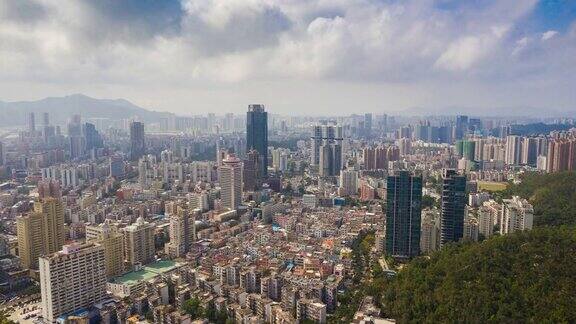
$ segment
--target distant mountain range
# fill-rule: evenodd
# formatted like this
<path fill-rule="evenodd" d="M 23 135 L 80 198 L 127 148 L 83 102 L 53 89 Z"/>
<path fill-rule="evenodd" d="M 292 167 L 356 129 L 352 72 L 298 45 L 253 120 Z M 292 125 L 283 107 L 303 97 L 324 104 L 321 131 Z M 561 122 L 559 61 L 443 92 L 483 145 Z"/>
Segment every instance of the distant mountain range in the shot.
<path fill-rule="evenodd" d="M 80 114 L 83 120 L 94 118 L 108 118 L 114 120 L 127 119 L 136 117 L 146 123 L 157 122 L 161 118 L 175 116 L 171 113 L 153 111 L 138 106 L 124 99 L 97 99 L 81 94 L 74 94 L 69 96 L 59 97 L 50 97 L 35 101 L 4 102 L 0 100 L 0 127 L 26 125 L 28 114 L 33 111 L 36 115 L 36 125 L 42 125 L 42 113 L 46 112 L 50 113 L 50 122 L 54 125 L 65 125 L 73 114 Z M 555 117 L 576 117 L 576 111 L 565 111 L 553 109 L 544 109 L 532 107 L 504 107 L 482 108 L 449 106 L 441 108 L 412 107 L 396 112 L 401 115 L 416 116 L 450 116 L 462 114 L 478 117 L 524 117 L 528 118 Z"/>
<path fill-rule="evenodd" d="M 54 125 L 65 125 L 72 115 L 76 114 L 80 114 L 83 120 L 90 118 L 108 118 L 113 120 L 126 119 L 136 117 L 145 122 L 157 122 L 159 118 L 171 116 L 174 114 L 163 112 L 158 112 L 145 109 L 123 99 L 97 99 L 81 94 L 76 94 L 63 97 L 50 97 L 36 101 L 4 102 L 0 101 L 0 127 L 27 124 L 27 115 L 33 111 L 36 115 L 36 125 L 41 125 L 42 119 L 42 114 L 47 111 L 50 115 L 50 123 Z"/>

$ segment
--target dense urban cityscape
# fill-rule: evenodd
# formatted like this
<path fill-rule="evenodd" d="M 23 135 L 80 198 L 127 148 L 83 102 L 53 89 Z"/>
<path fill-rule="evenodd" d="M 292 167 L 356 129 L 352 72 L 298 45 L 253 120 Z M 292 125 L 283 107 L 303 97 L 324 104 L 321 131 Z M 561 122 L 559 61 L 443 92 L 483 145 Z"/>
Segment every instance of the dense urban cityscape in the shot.
<path fill-rule="evenodd" d="M 3 132 L 0 153 L 2 235 L 0 239 L 3 310 L 15 322 L 76 323 L 189 323 L 193 322 L 282 323 L 383 323 L 395 321 L 380 299 L 361 286 L 375 280 L 392 280 L 411 259 L 426 256 L 458 242 L 479 242 L 532 229 L 535 224 L 535 209 L 529 200 L 518 195 L 502 196 L 507 187 L 521 182 L 524 174 L 552 174 L 576 170 L 576 131 L 574 119 L 535 121 L 461 116 L 409 117 L 367 114 L 325 118 L 279 116 L 260 104 L 251 104 L 244 115 L 210 113 L 191 117 L 174 116 L 147 123 L 135 119 L 83 119 L 81 115 L 71 115 L 66 125 L 54 125 L 49 111 L 27 114 L 25 129 L 14 127 Z M 360 292 L 361 299 L 349 297 Z"/>
<path fill-rule="evenodd" d="M 0 0 L 0 324 L 211 324 L 576 323 L 576 0 Z"/>

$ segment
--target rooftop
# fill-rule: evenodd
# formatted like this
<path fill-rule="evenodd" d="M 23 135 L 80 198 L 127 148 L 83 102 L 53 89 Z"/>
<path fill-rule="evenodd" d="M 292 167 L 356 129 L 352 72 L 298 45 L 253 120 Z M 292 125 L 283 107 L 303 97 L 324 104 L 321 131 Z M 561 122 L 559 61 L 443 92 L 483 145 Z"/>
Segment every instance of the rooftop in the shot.
<path fill-rule="evenodd" d="M 178 263 L 174 261 L 168 260 L 164 260 L 155 262 L 143 267 L 143 269 L 138 271 L 134 271 L 124 274 L 124 275 L 114 279 L 113 283 L 124 284 L 130 286 L 132 286 L 142 281 L 147 281 L 152 279 L 159 275 L 165 273 L 182 266 L 185 263 Z"/>

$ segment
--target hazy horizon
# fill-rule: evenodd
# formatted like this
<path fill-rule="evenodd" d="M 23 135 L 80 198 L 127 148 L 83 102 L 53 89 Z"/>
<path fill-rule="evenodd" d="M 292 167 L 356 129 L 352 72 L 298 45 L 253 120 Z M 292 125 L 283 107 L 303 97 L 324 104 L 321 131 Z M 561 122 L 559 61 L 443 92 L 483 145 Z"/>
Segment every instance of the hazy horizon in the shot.
<path fill-rule="evenodd" d="M 281 116 L 321 118 L 336 118 L 347 117 L 353 115 L 362 115 L 366 113 L 370 113 L 376 116 L 386 114 L 390 116 L 396 116 L 409 119 L 411 118 L 430 117 L 454 117 L 458 115 L 469 115 L 470 117 L 491 118 L 501 118 L 505 119 L 510 118 L 520 120 L 532 120 L 537 119 L 542 120 L 556 118 L 576 118 L 576 111 L 548 113 L 547 115 L 543 116 L 537 113 L 531 114 L 526 114 L 524 107 L 494 107 L 490 111 L 469 107 L 446 107 L 430 111 L 422 107 L 415 107 L 400 111 L 350 111 L 342 113 L 319 113 L 314 111 L 306 112 L 291 112 L 283 113 L 276 110 L 274 106 L 270 106 L 264 103 L 257 104 L 264 104 L 269 114 Z M 257 102 L 247 103 L 242 106 L 236 106 L 233 110 L 227 111 L 192 111 L 176 112 L 156 110 L 151 107 L 145 107 L 124 98 L 98 98 L 79 93 L 57 97 L 53 96 L 41 98 L 37 100 L 7 101 L 0 100 L 0 108 L 12 108 L 14 112 L 23 109 L 22 112 L 30 110 L 39 113 L 45 111 L 49 112 L 54 110 L 55 102 L 43 104 L 44 100 L 57 100 L 65 104 L 66 108 L 73 108 L 81 110 L 85 108 L 81 102 L 71 104 L 74 100 L 68 101 L 77 97 L 82 97 L 100 102 L 109 107 L 105 103 L 111 101 L 125 101 L 137 108 L 143 109 L 150 112 L 169 113 L 184 117 L 189 116 L 205 115 L 212 113 L 222 116 L 228 113 L 234 113 L 235 115 L 244 114 L 248 105 Z"/>
<path fill-rule="evenodd" d="M 147 109 L 185 115 L 206 113 L 244 113 L 248 103 L 264 103 L 274 113 L 289 115 L 344 115 L 352 113 L 429 114 L 463 113 L 481 115 L 506 115 L 507 110 L 529 116 L 574 116 L 576 109 L 576 2 L 549 0 L 503 1 L 407 0 L 332 0 L 246 0 L 91 1 L 87 0 L 0 0 L 0 101 L 30 101 L 79 93 L 96 98 L 108 99 L 121 98 Z"/>

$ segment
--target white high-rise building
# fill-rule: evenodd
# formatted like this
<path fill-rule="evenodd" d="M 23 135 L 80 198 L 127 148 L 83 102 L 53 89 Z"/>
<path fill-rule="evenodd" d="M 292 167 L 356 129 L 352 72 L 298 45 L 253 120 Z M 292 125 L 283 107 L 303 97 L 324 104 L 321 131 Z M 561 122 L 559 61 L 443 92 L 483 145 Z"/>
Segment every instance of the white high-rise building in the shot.
<path fill-rule="evenodd" d="M 343 133 L 342 126 L 334 125 L 316 125 L 312 127 L 311 142 L 311 165 L 315 166 L 321 164 L 321 148 L 327 145 L 334 144 L 339 147 L 338 151 L 341 155 L 342 151 Z"/>
<path fill-rule="evenodd" d="M 491 208 L 487 206 L 481 206 L 478 210 L 478 219 L 479 233 L 483 235 L 486 239 L 487 238 L 493 235 L 494 222 L 494 218 L 495 214 Z"/>
<path fill-rule="evenodd" d="M 208 182 L 208 183 L 212 182 L 215 177 L 213 177 L 214 162 L 206 161 L 195 161 L 190 164 L 191 179 L 193 183 L 202 182 Z"/>
<path fill-rule="evenodd" d="M 273 166 L 275 170 L 285 172 L 288 168 L 288 162 L 289 150 L 281 148 L 276 149 L 272 150 L 272 154 Z"/>
<path fill-rule="evenodd" d="M 318 199 L 316 195 L 312 194 L 304 194 L 302 197 L 302 201 L 303 205 L 309 208 L 316 208 L 318 204 Z"/>
<path fill-rule="evenodd" d="M 169 163 L 164 162 L 162 163 L 163 177 L 163 183 L 174 183 L 175 181 L 179 181 L 180 183 L 184 181 L 184 173 L 183 164 L 181 163 Z"/>
<path fill-rule="evenodd" d="M 302 298 L 297 301 L 296 306 L 296 312 L 297 322 L 301 323 L 306 320 L 309 320 L 313 322 L 322 324 L 326 323 L 326 305 L 322 303 L 307 299 Z"/>
<path fill-rule="evenodd" d="M 522 151 L 522 137 L 514 135 L 509 135 L 506 139 L 506 148 L 505 163 L 509 165 L 517 165 L 521 163 Z"/>
<path fill-rule="evenodd" d="M 422 253 L 430 253 L 439 249 L 440 245 L 440 240 L 441 236 L 440 229 L 441 228 L 439 210 L 426 210 L 422 212 L 421 228 L 420 247 Z"/>
<path fill-rule="evenodd" d="M 243 167 L 242 161 L 233 154 L 229 154 L 227 158 L 222 161 L 222 165 L 220 168 L 220 182 L 222 206 L 231 209 L 235 209 L 242 203 Z"/>
<path fill-rule="evenodd" d="M 538 171 L 546 171 L 547 169 L 547 157 L 544 155 L 539 155 L 537 158 L 536 166 Z"/>
<path fill-rule="evenodd" d="M 201 192 L 196 192 L 188 194 L 187 197 L 189 201 L 189 207 L 192 209 L 198 209 L 201 211 L 207 211 L 209 208 L 208 194 L 205 190 Z"/>
<path fill-rule="evenodd" d="M 76 187 L 79 185 L 77 168 L 73 167 L 68 167 L 66 168 L 62 168 L 60 171 L 60 176 L 61 174 L 60 180 L 61 186 L 65 188 L 68 187 Z"/>
<path fill-rule="evenodd" d="M 533 207 L 528 201 L 517 196 L 514 196 L 510 199 L 504 199 L 502 206 L 502 220 L 500 230 L 500 234 L 507 234 L 516 231 L 528 230 L 532 229 L 533 223 Z"/>
<path fill-rule="evenodd" d="M 93 243 L 80 245 L 76 244 L 64 246 L 62 250 L 51 255 L 40 257 L 39 262 L 42 305 L 42 315 L 46 323 L 53 323 L 59 317 L 83 308 L 91 306 L 102 301 L 106 298 L 106 285 L 107 281 L 104 246 Z"/>
<path fill-rule="evenodd" d="M 43 168 L 41 170 L 42 176 L 42 180 L 60 180 L 60 170 L 58 166 L 49 166 L 51 167 Z"/>
<path fill-rule="evenodd" d="M 400 155 L 403 156 L 411 154 L 412 148 L 412 144 L 410 139 L 408 138 L 401 138 L 396 142 L 398 142 L 399 152 L 400 150 Z"/>
<path fill-rule="evenodd" d="M 468 240 L 474 241 L 478 241 L 479 227 L 478 221 L 476 218 L 472 217 L 467 217 L 464 219 L 463 230 L 463 239 Z"/>

